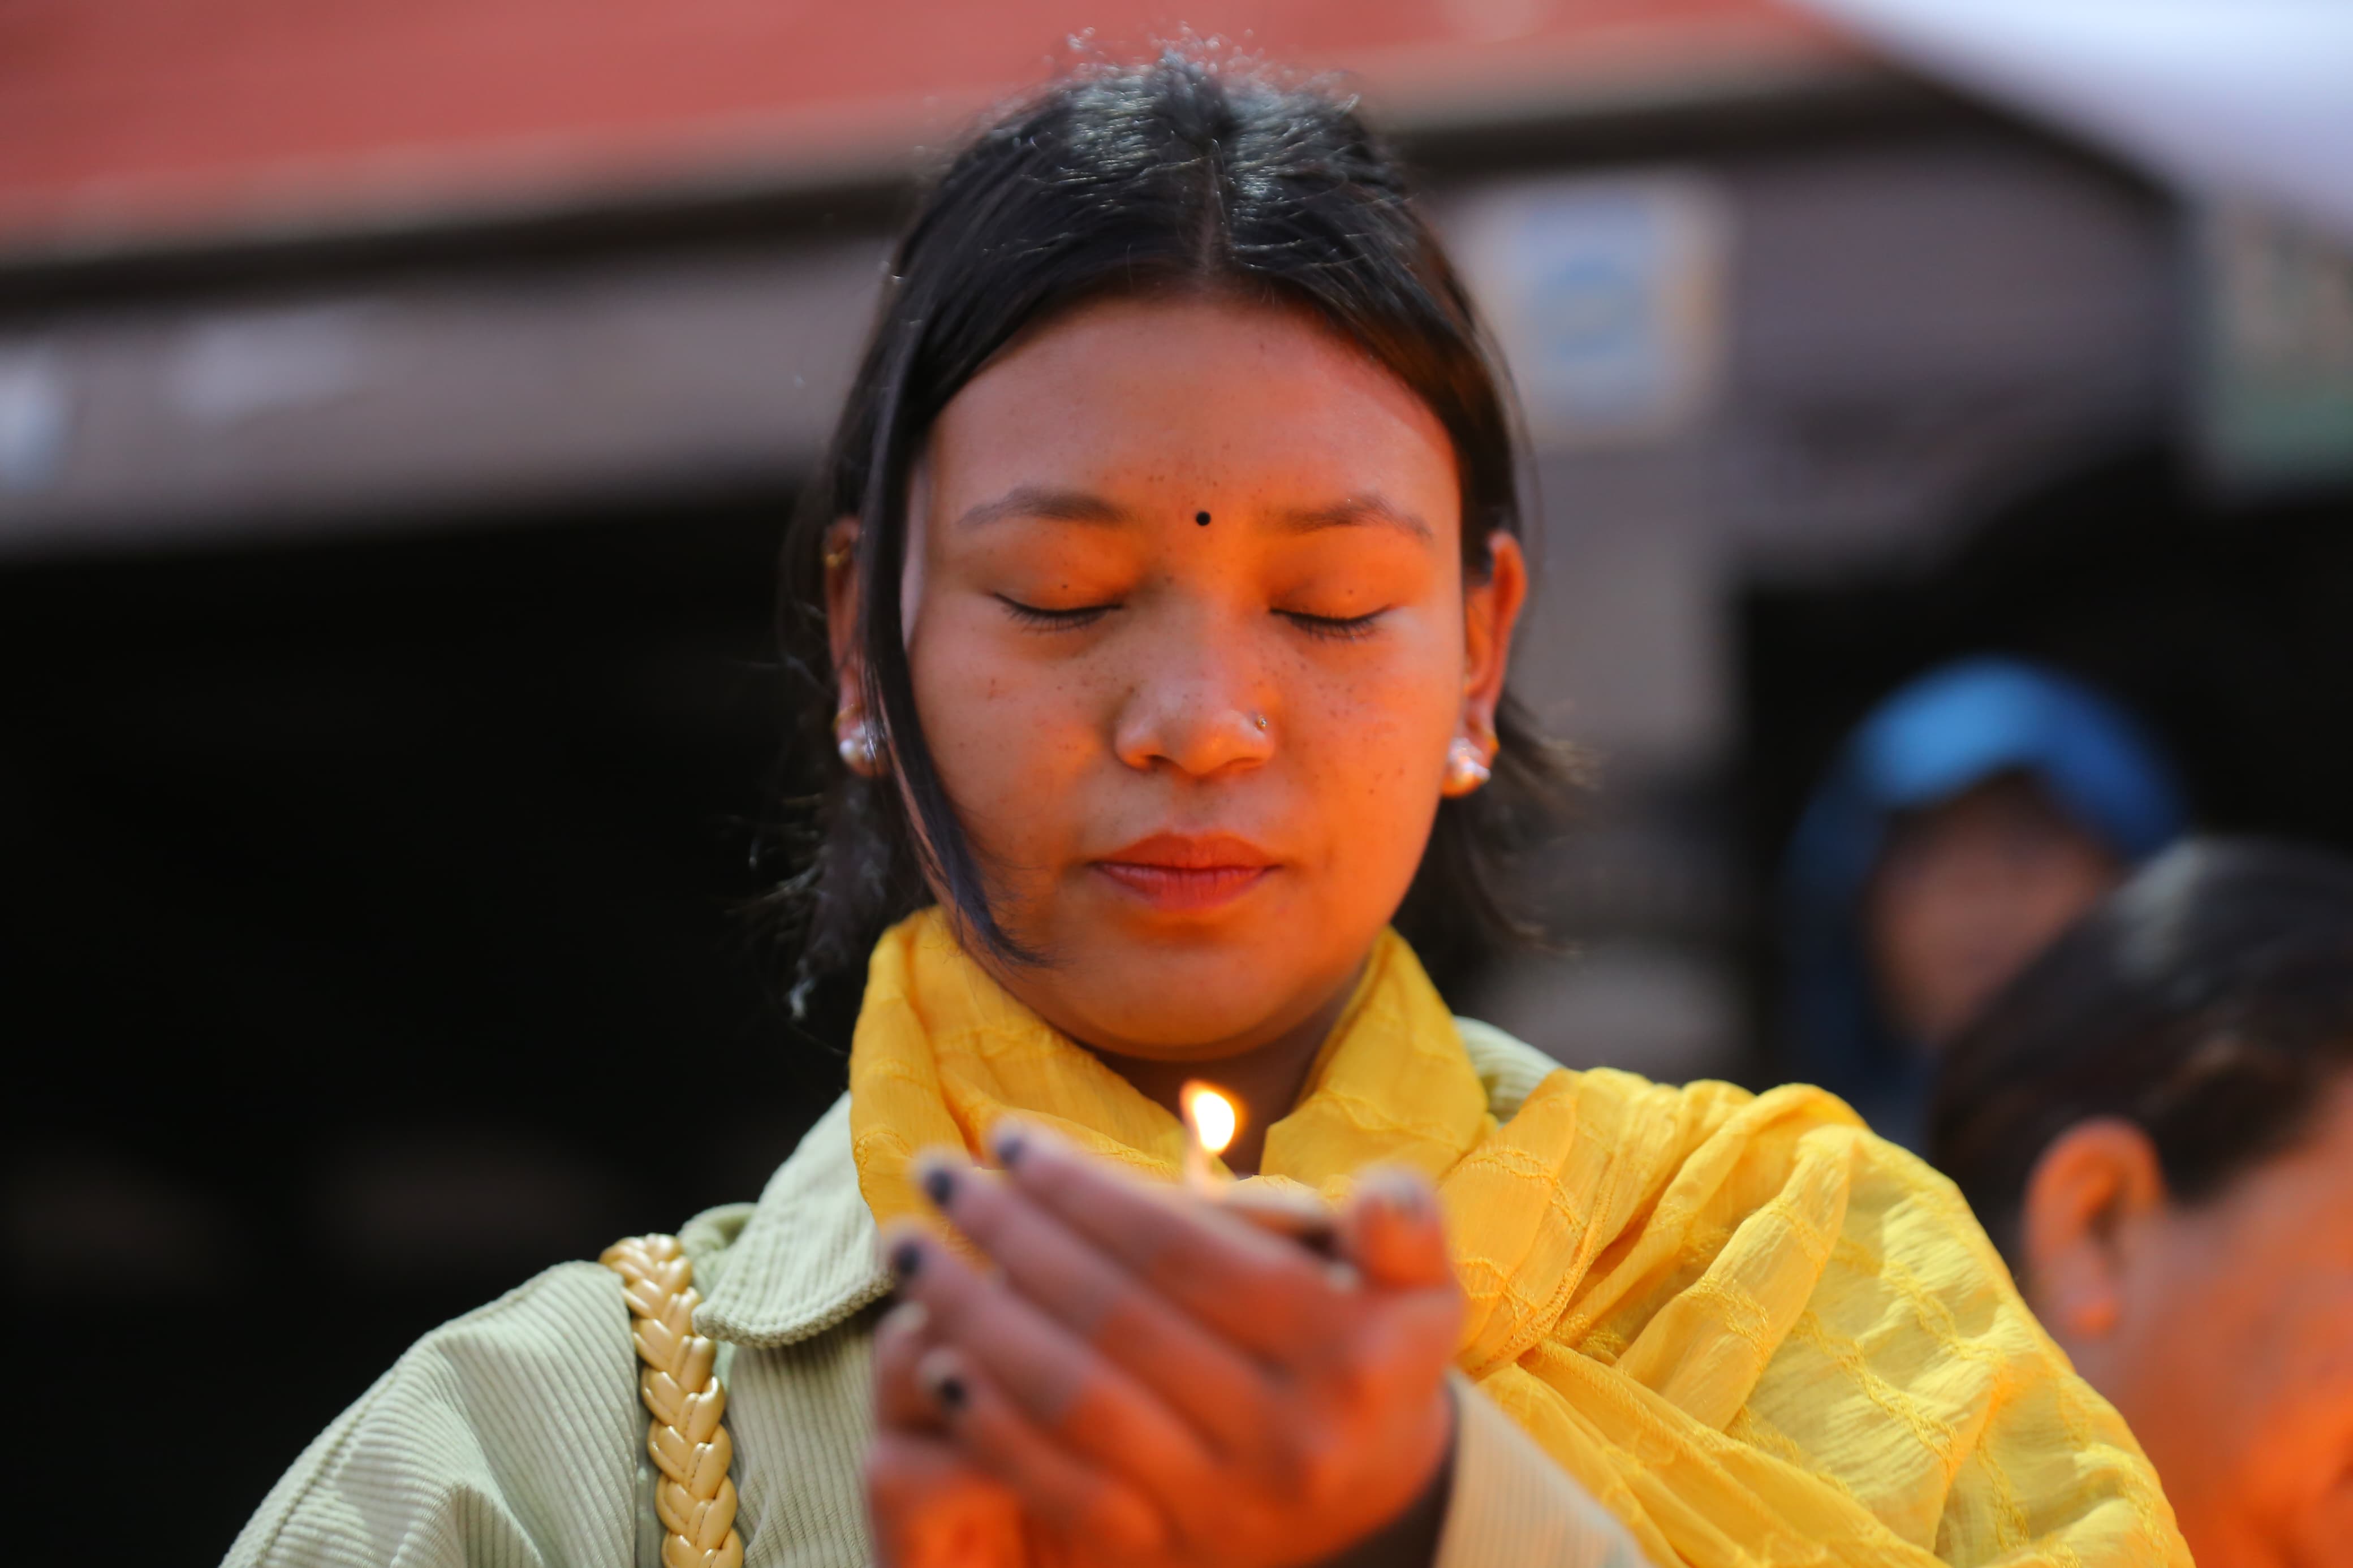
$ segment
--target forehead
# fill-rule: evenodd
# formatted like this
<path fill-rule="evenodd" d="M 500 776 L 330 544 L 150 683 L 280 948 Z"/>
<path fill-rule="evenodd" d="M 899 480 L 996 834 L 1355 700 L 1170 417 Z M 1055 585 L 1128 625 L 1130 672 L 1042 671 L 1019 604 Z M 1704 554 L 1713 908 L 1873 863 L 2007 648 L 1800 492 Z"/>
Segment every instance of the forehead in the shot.
<path fill-rule="evenodd" d="M 1315 503 L 1370 489 L 1399 500 L 1439 525 L 1457 517 L 1455 456 L 1448 436 L 1426 403 L 1368 353 L 1300 309 L 1212 297 L 1105 300 L 1071 310 L 1018 340 L 955 396 L 933 427 L 927 455 L 931 483 L 949 506 L 1025 483 L 1077 487 L 1132 499 L 1181 486 L 1219 492 L 1229 505 L 1261 496 Z"/>
<path fill-rule="evenodd" d="M 1965 845 L 2024 831 L 2078 838 L 2095 849 L 2105 850 L 2098 837 L 2063 806 L 2048 786 L 2030 770 L 2016 768 L 2003 771 L 1941 802 L 1899 814 L 1889 824 L 1889 844 L 1893 849 Z"/>

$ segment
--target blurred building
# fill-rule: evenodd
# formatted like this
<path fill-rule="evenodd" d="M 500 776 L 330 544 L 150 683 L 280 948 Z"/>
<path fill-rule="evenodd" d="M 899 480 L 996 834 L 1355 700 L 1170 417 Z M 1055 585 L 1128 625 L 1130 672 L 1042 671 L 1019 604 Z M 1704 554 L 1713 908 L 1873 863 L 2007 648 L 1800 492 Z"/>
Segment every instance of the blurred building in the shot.
<path fill-rule="evenodd" d="M 774 544 L 850 369 L 896 219 L 924 167 L 986 108 L 1093 49 L 1119 55 L 1180 19 L 1239 49 L 1345 71 L 1409 152 L 1510 355 L 1538 455 L 1542 575 L 1520 657 L 1525 691 L 1595 759 L 1598 784 L 1577 835 L 1528 868 L 1576 960 L 1446 960 L 1455 997 L 1577 1063 L 1608 1060 L 1669 1077 L 1761 1074 L 1771 973 L 1761 897 L 1796 805 L 1843 729 L 1894 682 L 1948 654 L 1993 646 L 2063 661 L 2126 696 L 2183 756 L 2209 820 L 2353 840 L 2353 539 L 2341 525 L 2353 447 L 2353 268 L 2334 218 L 2286 186 L 2194 181 L 2064 80 L 2029 82 L 1857 5 L 1844 24 L 1767 0 L 1228 0 L 1172 14 L 1128 0 L 830 5 L 437 0 L 358 9 L 257 0 L 88 8 L 41 0 L 0 15 L 0 1033 L 35 1063 L 6 1178 L 11 1249 L 86 1292 L 88 1331 L 125 1343 L 112 1412 L 185 1436 L 186 1555 L 215 1552 L 295 1447 L 420 1328 L 545 1262 L 753 1191 L 839 1082 L 839 1009 L 796 1030 L 765 1001 L 764 955 L 738 921 L 779 700 L 766 633 Z M 242 1387 L 201 1349 L 253 1311 L 242 1282 L 290 1271 L 286 1352 L 312 1376 L 224 1452 L 206 1441 Z M 677 1049 L 731 1074 L 726 1104 L 691 1108 L 649 1062 Z M 644 1142 L 658 1116 L 709 1129 L 681 1156 Z"/>

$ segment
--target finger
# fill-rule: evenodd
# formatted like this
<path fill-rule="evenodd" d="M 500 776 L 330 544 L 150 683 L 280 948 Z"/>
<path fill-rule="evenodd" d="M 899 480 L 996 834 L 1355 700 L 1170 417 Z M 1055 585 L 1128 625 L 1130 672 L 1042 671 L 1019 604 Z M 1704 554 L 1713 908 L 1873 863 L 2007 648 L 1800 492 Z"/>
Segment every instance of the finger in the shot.
<path fill-rule="evenodd" d="M 889 1256 L 905 1296 L 927 1308 L 926 1331 L 938 1347 L 954 1346 L 1023 1410 L 1026 1418 L 1090 1461 L 1134 1482 L 1156 1499 L 1178 1506 L 1210 1490 L 1213 1459 L 1200 1437 L 1170 1408 L 1134 1378 L 1006 1285 L 985 1277 L 947 1247 L 912 1226 L 893 1226 Z"/>
<path fill-rule="evenodd" d="M 1339 1218 L 1339 1251 L 1372 1286 L 1408 1289 L 1451 1284 L 1454 1276 L 1434 1191 L 1419 1173 L 1395 1166 L 1370 1170 L 1360 1177 Z"/>
<path fill-rule="evenodd" d="M 1315 1388 L 1302 1387 L 1303 1397 L 1334 1397 L 1359 1411 L 1409 1409 L 1427 1403 L 1440 1385 L 1459 1343 L 1463 1308 L 1459 1290 L 1434 1287 L 1417 1290 L 1386 1292 L 1377 1298 L 1346 1347 L 1308 1374 Z"/>
<path fill-rule="evenodd" d="M 1027 1301 L 1060 1323 L 1165 1402 L 1214 1444 L 1228 1452 L 1250 1452 L 1274 1415 L 1272 1389 L 1263 1370 L 1243 1352 L 1160 1300 L 1091 1240 L 1074 1231 L 1010 1183 L 976 1180 L 948 1163 L 918 1164 L 917 1184 L 947 1218 L 1004 1271 L 1005 1279 Z"/>
<path fill-rule="evenodd" d="M 1104 1162 L 1084 1156 L 1049 1132 L 1030 1126 L 1000 1126 L 992 1139 L 999 1163 L 1024 1194 L 1116 1259 L 1158 1295 L 1219 1335 L 1261 1355 L 1285 1361 L 1314 1352 L 1348 1308 L 1345 1293 L 1335 1289 L 1324 1262 L 1303 1248 L 1207 1204 L 1165 1188 L 1153 1188 Z"/>
<path fill-rule="evenodd" d="M 1028 1511 L 1057 1531 L 1094 1545 L 1111 1561 L 1146 1555 L 1164 1548 L 1170 1535 L 1160 1510 L 1117 1475 L 1071 1454 L 1037 1426 L 983 1366 L 948 1344 L 929 1350 L 918 1367 L 918 1379 L 933 1399 L 959 1454 L 1012 1489 Z"/>
<path fill-rule="evenodd" d="M 1020 1500 L 1006 1484 L 986 1471 L 945 1437 L 885 1430 L 869 1447 L 864 1466 L 867 1507 L 878 1568 L 1018 1568 L 1027 1561 Z"/>
<path fill-rule="evenodd" d="M 936 1407 L 916 1383 L 915 1368 L 923 1353 L 933 1344 L 927 1333 L 928 1309 L 918 1301 L 902 1301 L 879 1321 L 873 1342 L 873 1369 L 875 1408 L 879 1425 L 919 1431 L 938 1429 Z"/>

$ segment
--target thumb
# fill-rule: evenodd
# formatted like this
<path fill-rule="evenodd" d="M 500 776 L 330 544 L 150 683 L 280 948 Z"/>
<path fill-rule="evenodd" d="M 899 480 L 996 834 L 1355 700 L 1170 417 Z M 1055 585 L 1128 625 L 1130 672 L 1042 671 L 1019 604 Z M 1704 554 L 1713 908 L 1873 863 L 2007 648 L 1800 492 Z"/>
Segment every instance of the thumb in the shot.
<path fill-rule="evenodd" d="M 1452 1280 L 1441 1215 L 1431 1185 L 1419 1173 L 1395 1166 L 1373 1169 L 1360 1177 L 1339 1219 L 1339 1251 L 1371 1284 L 1394 1289 L 1422 1289 Z"/>

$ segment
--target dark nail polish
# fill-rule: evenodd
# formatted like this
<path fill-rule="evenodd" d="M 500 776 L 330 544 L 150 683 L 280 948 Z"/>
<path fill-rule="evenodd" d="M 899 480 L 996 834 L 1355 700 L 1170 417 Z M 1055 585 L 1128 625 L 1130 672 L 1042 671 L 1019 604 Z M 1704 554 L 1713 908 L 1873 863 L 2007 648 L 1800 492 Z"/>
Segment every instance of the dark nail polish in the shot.
<path fill-rule="evenodd" d="M 936 1384 L 935 1394 L 939 1405 L 950 1413 L 961 1411 L 969 1403 L 969 1391 L 961 1379 L 952 1374 L 941 1378 Z"/>
<path fill-rule="evenodd" d="M 892 1248 L 889 1257 L 889 1265 L 893 1273 L 902 1280 L 913 1277 L 919 1269 L 922 1259 L 921 1247 L 914 1241 L 902 1241 Z"/>
<path fill-rule="evenodd" d="M 996 1151 L 1000 1166 L 1008 1172 L 1014 1169 L 1026 1151 L 1024 1142 L 1018 1133 L 1006 1132 L 996 1140 Z"/>
<path fill-rule="evenodd" d="M 954 1178 L 946 1169 L 934 1166 L 924 1171 L 920 1178 L 922 1189 L 934 1205 L 944 1209 L 947 1207 L 954 1192 Z"/>

